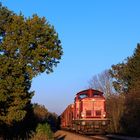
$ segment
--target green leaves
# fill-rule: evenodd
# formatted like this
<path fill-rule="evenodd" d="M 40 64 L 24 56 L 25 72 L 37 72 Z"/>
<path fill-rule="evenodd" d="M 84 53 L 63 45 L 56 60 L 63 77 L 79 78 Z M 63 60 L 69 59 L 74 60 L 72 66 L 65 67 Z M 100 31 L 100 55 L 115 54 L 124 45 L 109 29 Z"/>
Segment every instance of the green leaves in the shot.
<path fill-rule="evenodd" d="M 140 128 L 139 130 L 140 122 L 140 100 L 140 44 L 137 44 L 137 46 L 135 50 L 133 55 L 130 57 L 128 57 L 125 63 L 123 63 L 115 65 L 112 66 L 111 74 L 114 79 L 114 86 L 118 93 L 128 93 L 123 95 L 125 95 L 124 105 L 124 108 L 121 119 L 120 120 L 120 125 L 122 126 L 124 134 L 125 133 L 135 136 L 140 136 Z"/>
<path fill-rule="evenodd" d="M 136 49 L 135 50 L 134 54 L 130 57 L 127 58 L 125 63 L 117 64 L 118 65 L 113 65 L 111 71 L 110 71 L 113 78 L 115 78 L 114 85 L 115 89 L 120 93 L 123 92 L 127 92 L 133 89 L 137 86 L 138 86 L 137 82 L 138 84 L 140 77 L 140 45 L 138 44 Z"/>
<path fill-rule="evenodd" d="M 47 72 L 48 73 L 53 72 L 53 67 L 56 66 L 60 59 L 62 54 L 63 54 L 60 40 L 58 39 L 58 35 L 55 30 L 54 27 L 49 24 L 44 17 L 41 18 L 34 14 L 31 18 L 25 18 L 22 14 L 18 15 L 10 11 L 6 8 L 0 5 L 0 121 L 3 121 L 4 123 L 11 124 L 16 121 L 22 121 L 26 115 L 27 111 L 27 106 L 30 102 L 33 95 L 33 92 L 28 91 L 30 90 L 32 78 L 43 72 Z"/>

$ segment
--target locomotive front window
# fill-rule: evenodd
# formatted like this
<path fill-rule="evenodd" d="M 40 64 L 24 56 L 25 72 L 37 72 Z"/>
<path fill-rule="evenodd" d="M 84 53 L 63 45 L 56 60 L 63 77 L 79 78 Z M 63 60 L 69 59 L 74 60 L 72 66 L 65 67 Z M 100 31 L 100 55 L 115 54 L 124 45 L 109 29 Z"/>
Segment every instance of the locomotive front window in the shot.
<path fill-rule="evenodd" d="M 98 92 L 93 92 L 93 97 L 100 97 L 102 95 Z"/>
<path fill-rule="evenodd" d="M 96 110 L 96 116 L 100 116 L 101 114 L 101 110 Z"/>
<path fill-rule="evenodd" d="M 91 110 L 86 110 L 86 116 L 91 116 Z"/>
<path fill-rule="evenodd" d="M 79 99 L 82 99 L 87 97 L 89 96 L 85 93 L 86 94 L 81 94 L 79 95 Z"/>

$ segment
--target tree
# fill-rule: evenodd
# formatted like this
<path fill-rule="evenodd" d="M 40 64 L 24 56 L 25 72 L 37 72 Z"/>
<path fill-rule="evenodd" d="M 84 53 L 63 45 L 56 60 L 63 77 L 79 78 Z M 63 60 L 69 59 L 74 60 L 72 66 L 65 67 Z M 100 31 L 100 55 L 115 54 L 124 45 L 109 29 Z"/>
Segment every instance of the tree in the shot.
<path fill-rule="evenodd" d="M 122 128 L 123 126 L 123 131 L 128 134 L 131 135 L 137 135 L 137 137 L 140 133 L 139 124 L 140 126 L 140 119 L 139 121 L 140 115 L 140 75 L 140 44 L 137 44 L 137 46 L 132 56 L 127 58 L 125 61 L 125 64 L 124 62 L 120 64 L 114 65 L 112 66 L 111 73 L 113 79 L 114 77 L 114 86 L 117 91 L 125 95 L 124 110 L 123 115 L 122 113 L 122 117 L 120 120 Z"/>
<path fill-rule="evenodd" d="M 96 75 L 95 74 L 89 82 L 89 87 L 92 88 L 99 90 L 103 92 L 104 92 L 105 96 L 108 97 L 114 92 L 113 86 L 112 83 L 112 78 L 109 72 L 109 70 L 106 70 L 104 71 L 100 74 Z"/>
<path fill-rule="evenodd" d="M 33 111 L 35 116 L 38 123 L 42 123 L 47 121 L 49 114 L 48 110 L 44 107 L 46 106 L 35 104 L 33 106 Z"/>
<path fill-rule="evenodd" d="M 33 133 L 33 137 L 32 135 L 31 140 L 46 140 L 53 139 L 53 133 L 52 132 L 49 124 L 45 123 L 46 124 L 38 124 L 37 129 L 36 127 L 36 131 L 37 132 Z"/>
<path fill-rule="evenodd" d="M 128 87 L 129 77 L 127 75 L 127 71 L 128 73 L 127 68 L 127 63 L 123 62 L 121 63 L 120 63 L 116 65 L 112 65 L 112 70 L 111 68 L 110 73 L 113 79 L 114 79 L 113 84 L 115 90 L 119 93 L 123 93 L 128 91 Z"/>
<path fill-rule="evenodd" d="M 122 131 L 122 127 L 120 123 L 121 119 L 121 118 L 123 115 L 124 108 L 124 104 L 125 98 L 123 94 L 113 94 L 109 96 L 110 97 L 106 99 L 107 109 L 107 114 L 109 115 L 107 115 L 110 120 L 109 134 L 110 133 L 121 133 Z"/>
<path fill-rule="evenodd" d="M 125 61 L 125 62 L 120 63 L 116 65 L 113 65 L 111 71 L 110 69 L 110 73 L 113 79 L 115 79 L 113 83 L 114 83 L 114 86 L 116 90 L 120 93 L 126 93 L 130 91 L 132 90 L 130 89 L 134 89 L 137 86 L 139 86 L 140 89 L 140 85 L 138 84 L 140 80 L 139 81 L 140 77 L 140 68 L 139 70 L 140 66 L 140 44 L 137 44 L 137 46 L 135 50 L 133 55 L 132 56 L 127 58 Z"/>
<path fill-rule="evenodd" d="M 89 82 L 91 88 L 94 88 L 103 92 L 104 92 L 106 99 L 106 103 L 107 117 L 109 118 L 110 122 L 110 126 L 108 130 L 109 133 L 117 133 L 121 132 L 120 121 L 123 113 L 124 107 L 124 96 L 122 95 L 117 94 L 114 89 L 113 84 L 113 78 L 111 77 L 110 70 L 106 70 L 104 71 L 100 74 L 93 76 L 93 77 L 90 82 L 90 84 Z"/>
<path fill-rule="evenodd" d="M 28 107 L 30 104 L 33 94 L 30 90 L 32 78 L 44 72 L 48 73 L 53 72 L 53 69 L 57 64 L 61 58 L 62 52 L 63 54 L 60 40 L 58 39 L 58 35 L 55 30 L 54 27 L 49 24 L 44 17 L 41 18 L 34 14 L 31 18 L 25 18 L 22 14 L 18 15 L 9 10 L 5 7 L 0 4 L 0 122 L 5 124 L 11 125 L 16 122 L 18 122 L 24 119 L 27 113 Z"/>
<path fill-rule="evenodd" d="M 130 135 L 136 136 L 140 136 L 140 128 L 139 130 L 140 122 L 140 118 L 139 120 L 140 116 L 140 92 L 135 90 L 130 92 L 128 92 L 130 93 L 126 95 L 126 98 L 124 106 L 125 108 L 122 116 L 120 122 L 123 129 L 123 132 Z"/>
<path fill-rule="evenodd" d="M 136 91 L 140 91 L 140 44 L 137 44 L 137 46 L 135 50 L 133 55 L 129 58 L 127 64 L 128 64 L 127 66 L 128 74 L 127 72 L 127 77 L 129 77 L 128 80 L 129 78 L 128 85 L 129 91 L 136 89 L 138 90 Z"/>

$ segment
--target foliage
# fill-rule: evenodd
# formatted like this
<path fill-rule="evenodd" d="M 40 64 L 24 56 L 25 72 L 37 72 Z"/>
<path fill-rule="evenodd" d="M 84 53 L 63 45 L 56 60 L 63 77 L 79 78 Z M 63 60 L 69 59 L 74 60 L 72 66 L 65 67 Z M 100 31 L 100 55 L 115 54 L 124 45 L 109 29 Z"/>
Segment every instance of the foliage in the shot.
<path fill-rule="evenodd" d="M 94 76 L 90 84 L 92 87 L 101 90 L 105 93 L 111 93 L 109 96 L 106 96 L 107 110 L 108 115 L 110 119 L 110 128 L 109 132 L 114 133 L 124 133 L 128 135 L 139 136 L 140 132 L 139 130 L 140 122 L 140 71 L 140 44 L 137 44 L 137 46 L 132 56 L 127 58 L 123 62 L 116 65 L 112 65 L 111 71 L 110 69 L 109 72 L 109 76 L 112 76 L 108 78 L 106 72 Z M 109 90 L 112 92 L 108 92 L 108 90 L 106 89 L 113 89 L 112 84 L 112 82 L 115 90 L 116 90 L 116 94 L 114 94 L 113 90 Z M 106 85 L 109 85 L 110 88 L 108 88 L 108 86 Z M 109 84 L 106 83 L 111 83 Z"/>
<path fill-rule="evenodd" d="M 46 123 L 44 124 L 38 124 L 37 128 L 36 129 L 36 133 L 32 136 L 31 140 L 42 140 L 40 139 L 44 140 L 48 140 L 52 139 L 53 134 L 51 130 L 49 125 Z"/>
<path fill-rule="evenodd" d="M 56 131 L 58 127 L 58 115 L 54 113 L 49 112 L 45 107 L 46 106 L 35 104 L 33 106 L 33 111 L 35 119 L 35 120 L 34 124 L 36 121 L 37 125 L 39 123 L 46 123 L 47 122 L 50 126 L 52 131 Z"/>
<path fill-rule="evenodd" d="M 59 126 L 58 127 L 59 123 L 58 125 L 59 121 L 58 123 L 59 119 L 58 121 L 58 115 L 55 113 L 49 113 L 47 121 L 49 125 L 50 123 L 51 130 L 54 132 L 57 130 Z"/>
<path fill-rule="evenodd" d="M 33 105 L 33 110 L 35 117 L 38 123 L 39 121 L 40 123 L 43 122 L 47 121 L 49 113 L 47 109 L 46 110 L 45 106 L 36 104 Z"/>
<path fill-rule="evenodd" d="M 128 78 L 130 77 L 127 77 L 127 66 L 126 68 L 127 64 L 123 62 L 121 63 L 120 63 L 116 65 L 112 65 L 112 70 L 111 68 L 110 73 L 113 79 L 114 79 L 113 84 L 115 90 L 119 93 L 123 93 L 128 91 L 128 84 L 129 80 Z"/>
<path fill-rule="evenodd" d="M 134 54 L 130 57 L 128 57 L 125 61 L 127 62 L 120 63 L 116 65 L 113 65 L 111 70 L 110 71 L 110 72 L 112 76 L 115 80 L 114 81 L 114 86 L 116 90 L 120 93 L 129 92 L 130 90 L 135 88 L 135 86 L 139 86 L 138 81 L 139 83 L 140 75 L 140 68 L 139 70 L 140 66 L 140 44 L 137 44 L 137 48 L 135 50 Z"/>
<path fill-rule="evenodd" d="M 112 76 L 115 80 L 114 81 L 114 86 L 117 91 L 124 94 L 124 93 L 128 93 L 125 95 L 124 112 L 123 112 L 121 120 L 120 120 L 122 128 L 123 128 L 123 132 L 127 134 L 132 135 L 138 136 L 140 133 L 139 129 L 140 123 L 140 101 L 140 44 L 137 44 L 137 46 L 132 56 L 127 58 L 125 64 L 124 62 L 120 64 L 114 65 L 113 65 L 111 70 L 110 72 Z"/>
<path fill-rule="evenodd" d="M 134 91 L 138 90 L 136 91 L 140 90 L 140 83 L 139 85 L 140 81 L 140 44 L 137 44 L 137 46 L 135 50 L 133 55 L 128 60 L 128 64 L 127 62 L 128 66 L 128 72 L 127 76 L 128 76 L 130 80 L 129 81 L 129 91 L 136 90 Z"/>
<path fill-rule="evenodd" d="M 42 139 L 43 140 L 48 140 L 52 139 L 53 133 L 53 131 L 57 129 L 57 120 L 58 116 L 56 114 L 48 112 L 48 110 L 44 107 L 46 106 L 35 104 L 33 106 L 33 110 L 35 118 L 34 124 L 35 123 L 37 124 L 36 127 L 35 131 L 32 136 L 31 139 L 35 140 L 39 139 L 38 140 Z"/>
<path fill-rule="evenodd" d="M 137 92 L 133 91 L 132 93 L 132 91 L 127 95 L 126 96 L 125 109 L 123 115 L 121 119 L 121 124 L 123 128 L 124 133 L 135 136 L 140 136 L 140 128 L 139 130 L 140 122 L 140 118 L 139 120 L 140 116 L 140 94 L 137 90 Z"/>
<path fill-rule="evenodd" d="M 107 111 L 108 115 L 106 116 L 108 116 L 110 120 L 110 124 L 109 133 L 120 133 L 122 132 L 122 128 L 120 123 L 122 115 L 123 115 L 124 107 L 125 96 L 122 94 L 118 95 L 120 94 L 114 94 L 114 95 L 112 94 L 109 98 L 108 97 L 106 101 L 107 107 Z"/>
<path fill-rule="evenodd" d="M 1 123 L 5 123 L 11 126 L 14 122 L 18 122 L 24 119 L 27 113 L 28 106 L 34 93 L 28 90 L 30 90 L 32 78 L 45 71 L 49 73 L 53 71 L 53 66 L 56 66 L 60 59 L 62 54 L 62 49 L 60 44 L 60 40 L 58 38 L 58 34 L 55 32 L 54 27 L 49 24 L 44 17 L 41 18 L 34 14 L 31 18 L 26 18 L 21 14 L 17 15 L 1 5 L 0 6 L 0 119 Z"/>

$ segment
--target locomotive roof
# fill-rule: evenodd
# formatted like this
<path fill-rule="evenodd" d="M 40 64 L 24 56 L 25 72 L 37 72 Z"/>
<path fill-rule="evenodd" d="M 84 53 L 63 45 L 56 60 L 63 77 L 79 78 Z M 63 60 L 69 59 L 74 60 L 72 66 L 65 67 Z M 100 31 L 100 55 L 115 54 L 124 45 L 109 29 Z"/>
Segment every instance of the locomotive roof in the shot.
<path fill-rule="evenodd" d="M 81 94 L 83 91 L 83 93 L 88 91 L 92 91 L 97 92 L 101 94 L 103 94 L 103 92 L 101 92 L 101 91 L 90 88 L 91 89 L 88 89 L 81 91 L 76 94 L 77 95 Z"/>

